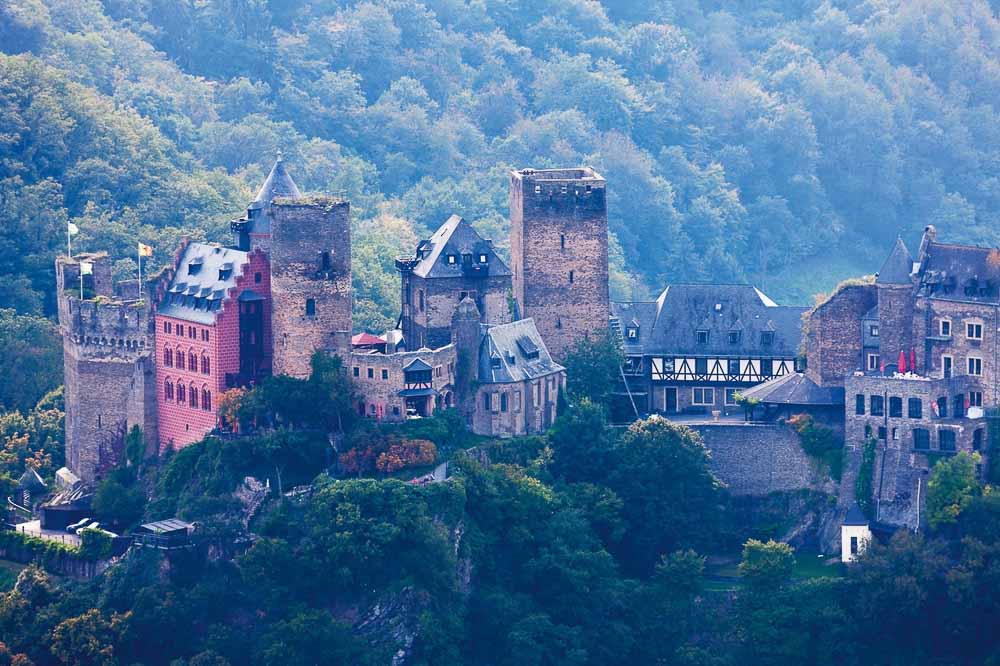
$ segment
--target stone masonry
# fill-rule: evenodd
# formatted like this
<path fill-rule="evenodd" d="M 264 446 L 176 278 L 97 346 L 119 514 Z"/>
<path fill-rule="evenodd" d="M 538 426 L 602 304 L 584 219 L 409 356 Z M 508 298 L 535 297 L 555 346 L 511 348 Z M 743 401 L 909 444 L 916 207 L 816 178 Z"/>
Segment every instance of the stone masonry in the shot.
<path fill-rule="evenodd" d="M 563 359 L 576 341 L 586 337 L 606 334 L 609 316 L 608 231 L 605 181 L 592 168 L 541 170 L 525 169 L 511 173 L 509 196 L 511 232 L 511 263 L 514 293 L 522 318 L 533 318 L 553 357 L 558 361 Z"/>
<path fill-rule="evenodd" d="M 111 260 L 104 254 L 81 254 L 71 259 L 60 255 L 56 261 L 59 322 L 64 342 L 67 465 L 84 481 L 92 481 L 103 471 L 119 463 L 126 433 L 134 424 L 142 428 L 149 448 L 155 447 L 156 435 L 154 366 L 150 356 L 154 344 L 146 303 L 135 299 L 121 299 L 120 294 L 136 295 L 135 284 L 123 286 L 116 292 L 111 280 Z M 93 276 L 84 276 L 85 299 L 79 297 L 81 261 L 93 263 Z"/>
<path fill-rule="evenodd" d="M 310 371 L 310 359 L 314 349 L 344 354 L 349 351 L 352 320 L 351 252 L 349 202 L 335 198 L 317 196 L 297 199 L 277 199 L 272 202 L 271 275 L 273 343 L 273 373 L 307 378 Z"/>

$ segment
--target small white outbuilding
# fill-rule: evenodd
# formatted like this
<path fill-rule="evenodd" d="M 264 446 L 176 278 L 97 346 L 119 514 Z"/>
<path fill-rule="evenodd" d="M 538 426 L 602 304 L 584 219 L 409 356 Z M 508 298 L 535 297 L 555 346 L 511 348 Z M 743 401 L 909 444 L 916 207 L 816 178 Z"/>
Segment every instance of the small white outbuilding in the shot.
<path fill-rule="evenodd" d="M 869 521 L 864 515 L 859 506 L 855 503 L 848 511 L 841 528 L 841 539 L 842 545 L 841 560 L 845 563 L 853 562 L 867 547 L 872 537 Z"/>

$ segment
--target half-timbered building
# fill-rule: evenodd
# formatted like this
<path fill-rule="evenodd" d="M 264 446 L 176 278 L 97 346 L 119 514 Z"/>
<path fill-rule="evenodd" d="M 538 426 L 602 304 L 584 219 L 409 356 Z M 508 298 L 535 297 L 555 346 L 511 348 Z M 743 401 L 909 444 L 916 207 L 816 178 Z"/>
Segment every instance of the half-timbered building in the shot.
<path fill-rule="evenodd" d="M 806 308 L 779 305 L 752 285 L 678 284 L 669 286 L 653 302 L 612 302 L 611 334 L 620 341 L 625 355 L 624 374 L 624 393 L 638 411 L 670 414 L 736 411 L 736 393 L 760 383 L 795 371 L 801 336 L 801 317 Z"/>

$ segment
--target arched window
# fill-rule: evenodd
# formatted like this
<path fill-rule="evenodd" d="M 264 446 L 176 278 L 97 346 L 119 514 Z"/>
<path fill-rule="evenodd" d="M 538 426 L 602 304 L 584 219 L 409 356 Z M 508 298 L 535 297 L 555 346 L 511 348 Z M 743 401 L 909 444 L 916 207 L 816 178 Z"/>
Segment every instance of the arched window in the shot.
<path fill-rule="evenodd" d="M 173 351 L 169 348 L 164 348 L 164 357 L 163 362 L 166 367 L 172 367 L 173 363 Z"/>
<path fill-rule="evenodd" d="M 189 350 L 188 355 L 188 366 L 191 371 L 197 371 L 198 367 L 198 360 L 196 355 L 193 350 Z"/>
<path fill-rule="evenodd" d="M 176 367 L 181 370 L 185 369 L 185 355 L 182 350 L 178 349 L 176 355 Z"/>
<path fill-rule="evenodd" d="M 167 401 L 172 401 L 174 397 L 174 384 L 170 379 L 166 379 L 164 385 L 164 396 Z"/>
<path fill-rule="evenodd" d="M 207 355 L 203 354 L 201 358 L 201 372 L 206 375 L 210 374 L 210 360 Z"/>
<path fill-rule="evenodd" d="M 193 384 L 190 387 L 190 398 L 189 403 L 191 408 L 194 409 L 198 408 L 199 399 L 198 391 Z"/>
<path fill-rule="evenodd" d="M 178 382 L 177 386 L 176 391 L 177 402 L 180 404 L 186 402 L 186 388 L 184 384 Z"/>
<path fill-rule="evenodd" d="M 211 393 L 206 387 L 202 387 L 202 409 L 206 411 L 212 411 L 211 397 Z"/>

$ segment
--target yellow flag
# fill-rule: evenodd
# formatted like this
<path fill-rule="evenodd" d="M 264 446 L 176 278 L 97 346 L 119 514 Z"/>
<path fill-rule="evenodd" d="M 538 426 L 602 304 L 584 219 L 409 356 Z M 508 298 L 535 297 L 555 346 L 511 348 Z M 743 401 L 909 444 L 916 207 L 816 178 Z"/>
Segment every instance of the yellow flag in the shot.
<path fill-rule="evenodd" d="M 153 253 L 153 248 L 140 242 L 138 245 L 138 253 L 140 257 L 152 257 Z"/>

